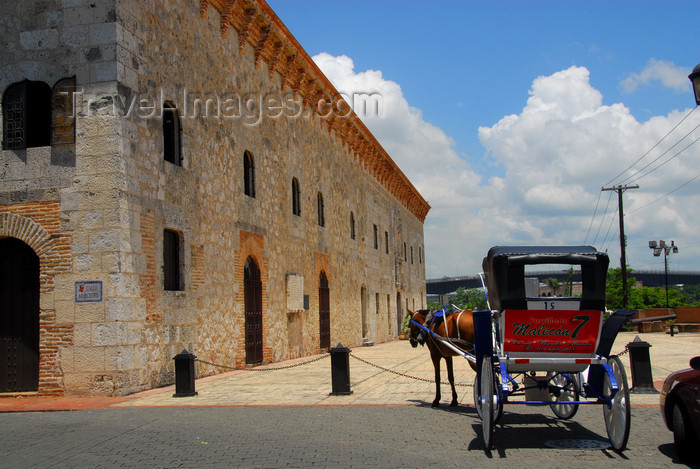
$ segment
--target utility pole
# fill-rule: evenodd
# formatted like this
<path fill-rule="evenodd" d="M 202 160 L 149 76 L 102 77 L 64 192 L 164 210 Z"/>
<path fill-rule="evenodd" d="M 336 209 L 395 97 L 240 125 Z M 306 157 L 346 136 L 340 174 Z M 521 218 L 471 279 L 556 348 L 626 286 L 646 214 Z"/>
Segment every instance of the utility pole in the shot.
<path fill-rule="evenodd" d="M 639 185 L 629 186 L 622 186 L 621 185 L 607 188 L 603 187 L 600 191 L 613 191 L 617 192 L 618 196 L 619 224 L 621 256 L 620 260 L 622 276 L 623 300 L 623 309 L 627 309 L 628 299 L 627 279 L 626 258 L 626 241 L 624 231 L 624 218 L 622 193 L 628 189 L 635 189 L 639 188 Z"/>

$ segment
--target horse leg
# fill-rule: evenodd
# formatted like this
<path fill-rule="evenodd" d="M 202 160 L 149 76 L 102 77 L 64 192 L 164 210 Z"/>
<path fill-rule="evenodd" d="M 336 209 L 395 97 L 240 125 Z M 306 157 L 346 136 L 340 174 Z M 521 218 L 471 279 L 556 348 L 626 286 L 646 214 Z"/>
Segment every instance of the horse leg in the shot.
<path fill-rule="evenodd" d="M 431 353 L 431 356 L 434 368 L 435 375 L 436 393 L 435 399 L 432 403 L 432 407 L 439 407 L 439 403 L 441 398 L 440 383 L 440 355 L 436 353 Z"/>
<path fill-rule="evenodd" d="M 453 366 L 453 361 L 452 357 L 444 357 L 447 365 L 448 376 L 448 380 L 450 384 L 452 393 L 452 400 L 449 406 L 458 406 L 458 398 L 455 387 L 454 375 Z"/>

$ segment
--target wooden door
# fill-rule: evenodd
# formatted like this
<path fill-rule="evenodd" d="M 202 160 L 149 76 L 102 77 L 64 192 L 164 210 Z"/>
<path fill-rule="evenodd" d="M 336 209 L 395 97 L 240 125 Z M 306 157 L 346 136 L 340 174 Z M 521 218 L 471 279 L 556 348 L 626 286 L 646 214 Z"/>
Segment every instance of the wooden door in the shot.
<path fill-rule="evenodd" d="M 39 258 L 27 244 L 15 238 L 2 238 L 0 242 L 0 392 L 25 392 L 38 390 L 39 368 L 39 297 L 40 293 L 39 270 Z"/>
<path fill-rule="evenodd" d="M 322 350 L 326 350 L 330 348 L 330 291 L 327 278 L 325 272 L 322 271 L 319 278 L 319 313 L 320 335 L 320 347 Z"/>
<path fill-rule="evenodd" d="M 257 364 L 262 362 L 263 358 L 263 324 L 262 301 L 262 285 L 260 271 L 254 259 L 250 257 L 246 261 L 244 275 L 245 319 L 245 338 L 246 364 Z"/>

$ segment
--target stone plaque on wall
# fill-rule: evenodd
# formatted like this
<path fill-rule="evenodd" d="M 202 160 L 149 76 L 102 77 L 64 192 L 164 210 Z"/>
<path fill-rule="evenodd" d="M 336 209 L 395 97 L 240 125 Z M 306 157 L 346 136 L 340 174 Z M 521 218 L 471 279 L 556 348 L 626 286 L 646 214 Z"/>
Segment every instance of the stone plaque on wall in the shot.
<path fill-rule="evenodd" d="M 92 302 L 100 302 L 103 300 L 102 291 L 102 281 L 81 281 L 79 282 L 75 282 L 75 303 Z"/>
<path fill-rule="evenodd" d="M 287 312 L 303 311 L 304 307 L 304 293 L 303 276 L 291 273 L 286 275 L 286 292 Z"/>

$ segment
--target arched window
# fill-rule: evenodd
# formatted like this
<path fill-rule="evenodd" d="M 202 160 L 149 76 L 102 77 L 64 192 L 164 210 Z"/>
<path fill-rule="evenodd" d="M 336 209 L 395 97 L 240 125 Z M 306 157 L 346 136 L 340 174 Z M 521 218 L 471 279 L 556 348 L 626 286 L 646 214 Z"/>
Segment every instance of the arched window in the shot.
<path fill-rule="evenodd" d="M 350 217 L 350 233 L 351 239 L 355 240 L 356 239 L 355 220 L 354 214 L 355 213 L 351 212 Z"/>
<path fill-rule="evenodd" d="M 297 216 L 301 216 L 301 206 L 300 191 L 299 182 L 297 178 L 292 178 L 292 213 Z"/>
<path fill-rule="evenodd" d="M 245 151 L 243 159 L 244 169 L 244 191 L 245 195 L 255 198 L 255 168 L 253 155 L 249 151 Z"/>
<path fill-rule="evenodd" d="M 178 111 L 174 103 L 170 101 L 166 101 L 163 105 L 163 144 L 164 160 L 179 166 L 182 166 L 181 147 L 181 129 Z"/>
<path fill-rule="evenodd" d="M 3 149 L 21 149 L 33 147 L 47 146 L 51 144 L 51 112 L 52 96 L 51 89 L 48 84 L 38 81 L 25 80 L 11 84 L 4 92 L 2 101 L 3 113 Z"/>
<path fill-rule="evenodd" d="M 322 227 L 325 227 L 324 203 L 323 195 L 321 192 L 318 192 L 317 197 L 317 209 L 318 225 Z"/>

